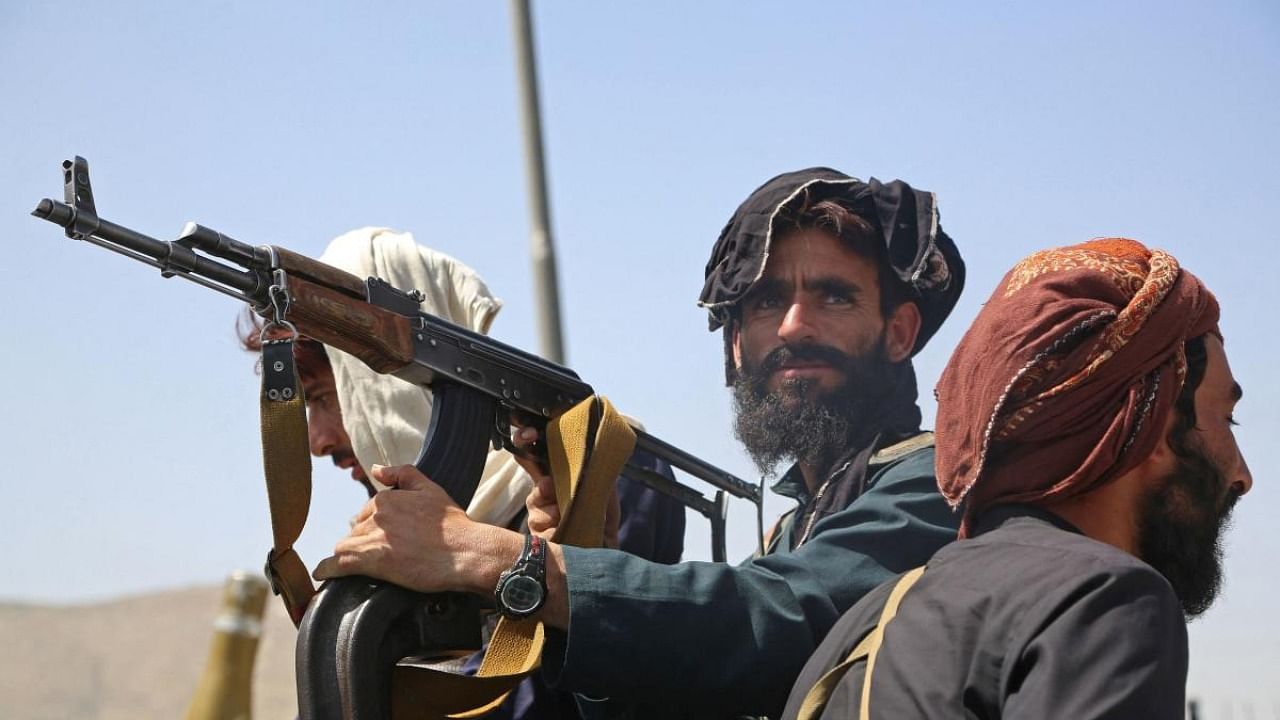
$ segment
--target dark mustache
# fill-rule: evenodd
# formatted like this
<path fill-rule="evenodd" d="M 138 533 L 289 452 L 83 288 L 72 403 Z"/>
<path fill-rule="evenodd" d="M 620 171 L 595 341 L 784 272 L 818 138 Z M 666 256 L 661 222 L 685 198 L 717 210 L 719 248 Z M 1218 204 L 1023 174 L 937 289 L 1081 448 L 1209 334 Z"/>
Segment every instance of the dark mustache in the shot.
<path fill-rule="evenodd" d="M 342 463 L 349 459 L 354 459 L 354 455 L 353 451 L 345 450 L 337 451 L 331 454 L 331 459 L 335 467 L 341 468 L 341 463 Z"/>
<path fill-rule="evenodd" d="M 765 373 L 771 373 L 779 369 L 788 362 L 821 362 L 836 368 L 843 368 L 848 366 L 852 360 L 850 356 L 834 347 L 819 344 L 805 343 L 796 345 L 782 345 L 767 354 L 760 365 L 760 370 Z"/>

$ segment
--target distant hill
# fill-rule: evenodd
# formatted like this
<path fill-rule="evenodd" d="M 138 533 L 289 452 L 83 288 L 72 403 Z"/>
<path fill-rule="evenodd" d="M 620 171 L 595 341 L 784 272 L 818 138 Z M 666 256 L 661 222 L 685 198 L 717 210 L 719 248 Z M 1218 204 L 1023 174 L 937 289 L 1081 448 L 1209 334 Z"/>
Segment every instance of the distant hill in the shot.
<path fill-rule="evenodd" d="M 7 720 L 130 720 L 144 718 L 167 720 L 182 718 L 205 661 L 222 589 L 217 585 L 135 596 L 91 605 L 53 606 L 0 603 L 0 718 Z M 255 720 L 287 720 L 296 716 L 293 658 L 295 631 L 278 599 L 269 596 L 255 670 L 253 710 Z"/>

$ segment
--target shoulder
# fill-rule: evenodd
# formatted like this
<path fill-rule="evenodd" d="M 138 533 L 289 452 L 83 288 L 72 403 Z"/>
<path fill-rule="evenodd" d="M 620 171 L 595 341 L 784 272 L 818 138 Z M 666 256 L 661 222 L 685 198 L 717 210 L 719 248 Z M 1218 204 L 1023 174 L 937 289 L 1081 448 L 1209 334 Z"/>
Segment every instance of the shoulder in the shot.
<path fill-rule="evenodd" d="M 918 518 L 942 530 L 947 542 L 955 539 L 960 516 L 947 502 L 938 490 L 935 474 L 935 453 L 933 432 L 924 432 L 893 445 L 880 449 L 867 462 L 865 489 L 843 510 L 832 515 L 839 515 L 852 511 L 870 511 L 879 516 L 891 517 L 904 514 Z"/>
<path fill-rule="evenodd" d="M 943 549 L 929 565 L 935 580 L 942 580 L 998 601 L 991 606 L 1005 627 L 1018 627 L 1024 643 L 1056 626 L 1064 633 L 1087 630 L 1092 638 L 1105 636 L 1108 627 L 1128 637 L 1144 636 L 1138 644 L 1173 645 L 1185 642 L 1185 628 L 1179 602 L 1167 580 L 1147 563 L 1108 544 L 1038 521 L 1020 519 L 973 539 L 957 542 Z M 1151 634 L 1139 633 L 1135 627 L 1145 627 Z"/>
<path fill-rule="evenodd" d="M 935 564 L 940 567 L 953 563 L 960 565 L 988 562 L 990 558 L 1000 558 L 1012 564 L 999 570 L 1004 575 L 1016 570 L 1022 581 L 1040 578 L 1066 586 L 1095 585 L 1101 583 L 1120 583 L 1172 599 L 1173 592 L 1167 581 L 1151 566 L 1127 552 L 1082 534 L 1057 527 L 1044 520 L 1020 517 L 1009 521 L 1000 527 L 973 538 L 954 543 L 940 553 Z"/>
<path fill-rule="evenodd" d="M 869 463 L 875 465 L 888 465 L 914 456 L 925 451 L 931 452 L 935 445 L 935 434 L 930 431 L 923 431 L 913 436 L 878 450 L 871 456 Z"/>
<path fill-rule="evenodd" d="M 852 536 L 863 537 L 877 545 L 882 545 L 887 533 L 893 533 L 894 547 L 911 550 L 904 555 L 906 562 L 888 565 L 895 573 L 921 564 L 940 547 L 955 539 L 960 517 L 937 490 L 934 467 L 933 433 L 921 433 L 913 437 L 877 451 L 868 461 L 866 472 L 866 488 L 844 507 L 819 520 L 815 525 L 809 547 L 821 540 L 843 547 Z"/>
<path fill-rule="evenodd" d="M 930 432 L 922 432 L 912 437 L 881 449 L 872 455 L 868 462 L 868 473 L 871 485 L 877 485 L 910 479 L 928 479 L 936 492 L 936 487 L 934 463 L 935 459 L 934 434 Z"/>
<path fill-rule="evenodd" d="M 1111 545 L 1080 533 L 1057 527 L 1044 520 L 1020 516 L 1009 521 L 1000 527 L 972 539 L 956 543 L 956 552 L 998 552 L 1004 554 L 1028 556 L 1036 562 L 1053 561 L 1042 570 L 1045 574 L 1060 575 L 1071 575 L 1081 579 L 1095 575 L 1122 577 L 1150 586 L 1155 590 L 1173 591 L 1169 584 L 1154 568 L 1135 556 Z"/>
<path fill-rule="evenodd" d="M 1180 711 L 1188 657 L 1186 629 L 1180 603 L 1167 581 L 1153 567 L 1115 548 L 1071 532 L 1050 528 L 1055 537 L 1051 543 L 1028 532 L 1009 543 L 1006 551 L 988 559 L 1010 574 L 1006 581 L 988 580 L 1006 590 L 994 608 L 993 635 L 986 636 L 991 645 L 1005 646 L 1001 686 L 1008 716 L 1042 717 L 1053 711 L 1065 717 L 1106 717 L 1167 716 Z"/>
<path fill-rule="evenodd" d="M 878 624 L 886 602 L 901 576 L 888 579 L 864 595 L 852 607 L 845 611 L 822 640 L 805 665 L 794 686 L 801 697 L 830 670 L 845 661 L 853 650 Z"/>
<path fill-rule="evenodd" d="M 1133 622 L 1178 628 L 1177 636 L 1185 636 L 1185 625 L 1179 601 L 1167 579 L 1151 566 L 1134 556 L 1110 545 L 1076 533 L 1061 532 L 1055 547 L 1042 548 L 1043 561 L 1053 566 L 1062 600 L 1043 609 L 1050 617 L 1059 612 L 1075 616 L 1079 622 L 1092 628 L 1094 632 L 1109 625 L 1133 634 Z"/>
<path fill-rule="evenodd" d="M 983 708 L 989 717 L 1172 717 L 1164 712 L 1152 714 L 1142 708 L 1178 706 L 1177 690 L 1186 672 L 1186 638 L 1180 609 L 1169 585 L 1150 566 L 1115 549 L 1040 520 L 1019 520 L 982 535 L 950 544 L 931 559 L 919 583 L 906 594 L 875 667 L 877 676 L 884 678 L 875 701 L 884 707 L 910 707 L 927 695 L 939 693 L 966 707 Z M 829 637 L 846 648 L 870 631 L 892 583 L 875 589 L 845 617 Z M 823 657 L 829 663 L 840 653 L 837 649 Z"/>

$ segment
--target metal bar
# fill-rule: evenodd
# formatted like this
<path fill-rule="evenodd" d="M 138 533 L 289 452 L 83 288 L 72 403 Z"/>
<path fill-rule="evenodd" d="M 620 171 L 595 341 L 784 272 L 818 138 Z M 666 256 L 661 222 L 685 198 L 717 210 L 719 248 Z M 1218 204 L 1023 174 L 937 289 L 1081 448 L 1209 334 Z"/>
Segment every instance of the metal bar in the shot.
<path fill-rule="evenodd" d="M 641 430 L 635 430 L 637 447 L 647 451 L 665 460 L 673 466 L 716 487 L 740 498 L 746 499 L 758 505 L 761 501 L 760 493 L 757 487 L 686 452 Z"/>
<path fill-rule="evenodd" d="M 645 483 L 650 488 L 674 498 L 688 508 L 696 511 L 705 517 L 710 523 L 711 556 L 714 562 L 725 562 L 727 557 L 727 497 L 724 490 L 717 490 L 714 496 L 714 500 L 710 500 L 696 491 L 651 469 L 635 465 L 629 462 L 626 467 L 627 476 Z"/>
<path fill-rule="evenodd" d="M 554 247 L 550 225 L 550 215 L 547 191 L 531 16 L 528 0 L 512 0 L 513 25 L 521 105 L 531 223 L 530 241 L 541 348 L 544 357 L 560 364 L 565 363 L 560 315 L 560 307 Z"/>
<path fill-rule="evenodd" d="M 696 511 L 709 519 L 713 519 L 718 509 L 715 503 L 691 488 L 650 469 L 629 462 L 626 467 L 628 477 L 641 481 L 654 490 L 667 495 L 677 500 L 687 507 Z"/>

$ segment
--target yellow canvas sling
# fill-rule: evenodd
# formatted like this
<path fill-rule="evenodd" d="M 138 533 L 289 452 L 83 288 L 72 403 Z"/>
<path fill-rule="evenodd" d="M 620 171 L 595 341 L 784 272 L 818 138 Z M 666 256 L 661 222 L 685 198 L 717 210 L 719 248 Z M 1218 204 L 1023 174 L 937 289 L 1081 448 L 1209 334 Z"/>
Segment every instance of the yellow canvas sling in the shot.
<path fill-rule="evenodd" d="M 886 628 L 895 615 L 902 598 L 924 572 L 925 567 L 921 566 L 906 573 L 895 584 L 883 608 L 877 625 L 859 642 L 845 659 L 822 676 L 806 694 L 798 714 L 798 720 L 817 720 L 821 715 L 835 689 L 851 668 L 857 663 L 866 660 L 858 719 L 870 720 L 870 694 L 873 670 Z"/>
<path fill-rule="evenodd" d="M 301 622 L 308 604 L 316 591 L 309 572 L 293 547 L 305 526 L 311 498 L 311 471 L 305 403 L 295 370 L 292 338 L 267 340 L 265 329 L 262 350 L 262 391 L 260 397 L 261 429 L 264 467 L 274 544 L 268 555 L 265 571 L 273 591 L 281 597 L 295 626 Z"/>

